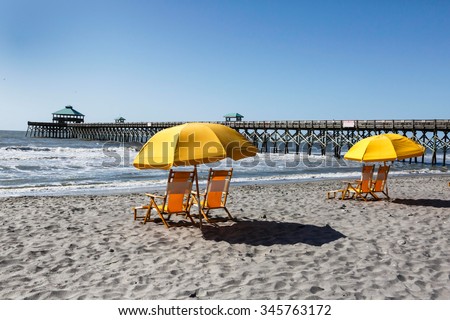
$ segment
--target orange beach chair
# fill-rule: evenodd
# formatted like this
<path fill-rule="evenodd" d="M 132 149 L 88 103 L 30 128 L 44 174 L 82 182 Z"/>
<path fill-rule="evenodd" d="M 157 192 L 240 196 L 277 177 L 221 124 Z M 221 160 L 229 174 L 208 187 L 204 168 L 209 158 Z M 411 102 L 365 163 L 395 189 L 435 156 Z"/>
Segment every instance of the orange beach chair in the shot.
<path fill-rule="evenodd" d="M 364 165 L 362 169 L 362 174 L 360 180 L 356 180 L 353 182 L 347 182 L 346 191 L 349 195 L 354 194 L 350 197 L 360 198 L 366 201 L 369 194 L 373 196 L 372 189 L 372 182 L 374 169 L 374 165 Z"/>
<path fill-rule="evenodd" d="M 342 200 L 352 198 L 356 195 L 366 200 L 367 195 L 370 194 L 372 184 L 372 180 L 374 168 L 374 165 L 364 165 L 362 168 L 361 179 L 353 181 L 344 181 L 345 185 L 346 184 L 344 188 L 330 191 L 327 192 L 327 199 L 335 198 L 340 192 Z"/>
<path fill-rule="evenodd" d="M 211 168 L 209 172 L 207 183 L 206 190 L 203 194 L 200 194 L 200 199 L 197 199 L 196 195 L 193 191 L 193 203 L 199 205 L 200 205 L 200 210 L 203 216 L 207 222 L 211 222 L 208 215 L 210 210 L 220 208 L 225 210 L 227 214 L 229 219 L 234 220 L 226 206 L 227 198 L 229 189 L 230 181 L 232 177 L 232 173 L 233 169 L 225 170 L 215 170 Z"/>
<path fill-rule="evenodd" d="M 377 200 L 381 199 L 375 194 L 380 193 L 384 194 L 387 199 L 390 199 L 388 193 L 387 178 L 390 168 L 391 167 L 387 165 L 383 165 L 379 167 L 377 174 L 376 180 L 372 182 L 372 186 L 371 195 Z"/>
<path fill-rule="evenodd" d="M 172 214 L 183 215 L 189 219 L 195 226 L 195 224 L 190 214 L 190 210 L 192 202 L 191 196 L 192 188 L 195 176 L 195 171 L 174 171 L 171 169 L 169 173 L 166 192 L 164 196 L 161 196 L 153 194 L 146 194 L 150 199 L 149 204 L 147 205 L 131 208 L 134 212 L 134 220 L 143 220 L 144 224 L 151 221 L 151 211 L 154 209 L 161 219 L 164 225 L 168 228 L 170 227 L 168 221 Z M 145 216 L 138 216 L 137 211 L 141 209 L 146 210 Z"/>

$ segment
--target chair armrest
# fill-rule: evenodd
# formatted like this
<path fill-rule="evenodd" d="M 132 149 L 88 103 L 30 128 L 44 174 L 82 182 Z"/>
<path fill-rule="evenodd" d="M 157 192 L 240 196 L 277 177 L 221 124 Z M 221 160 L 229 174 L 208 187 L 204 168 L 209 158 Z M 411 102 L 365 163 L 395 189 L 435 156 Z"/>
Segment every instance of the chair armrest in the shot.
<path fill-rule="evenodd" d="M 350 187 L 355 185 L 357 186 L 361 185 L 362 181 L 363 180 L 356 180 L 352 181 L 345 181 L 343 182 L 347 184 L 347 187 Z"/>
<path fill-rule="evenodd" d="M 362 184 L 362 180 L 355 180 L 351 182 L 349 181 L 347 181 L 346 190 L 350 191 L 353 190 L 360 188 L 360 187 Z"/>
<path fill-rule="evenodd" d="M 195 191 L 191 191 L 191 195 L 195 195 L 196 197 L 197 193 L 196 191 Z M 205 193 L 199 193 L 200 196 L 204 196 L 207 194 Z"/>
<path fill-rule="evenodd" d="M 162 196 L 153 194 L 146 193 L 146 196 L 150 196 L 148 197 L 155 198 L 163 199 L 167 196 Z"/>

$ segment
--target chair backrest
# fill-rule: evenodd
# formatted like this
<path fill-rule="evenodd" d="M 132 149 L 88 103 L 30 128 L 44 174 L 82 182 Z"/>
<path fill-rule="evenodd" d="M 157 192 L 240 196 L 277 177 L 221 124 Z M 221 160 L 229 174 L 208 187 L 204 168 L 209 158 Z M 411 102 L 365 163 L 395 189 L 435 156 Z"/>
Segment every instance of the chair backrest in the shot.
<path fill-rule="evenodd" d="M 167 182 L 166 199 L 164 205 L 168 213 L 184 212 L 189 205 L 191 194 L 193 184 L 195 176 L 195 171 L 174 171 L 171 169 L 169 173 L 168 184 Z"/>
<path fill-rule="evenodd" d="M 378 192 L 382 192 L 384 189 L 386 184 L 387 178 L 389 172 L 390 166 L 386 165 L 381 165 L 378 170 L 376 179 L 373 185 L 373 191 Z"/>
<path fill-rule="evenodd" d="M 362 169 L 361 182 L 360 189 L 361 187 L 361 192 L 367 192 L 371 191 L 373 174 L 374 169 L 374 165 L 364 165 Z"/>
<path fill-rule="evenodd" d="M 207 184 L 206 192 L 205 196 L 206 204 L 209 208 L 219 208 L 225 206 L 226 202 L 231 178 L 233 169 L 232 168 L 228 170 L 218 170 L 210 169 Z"/>

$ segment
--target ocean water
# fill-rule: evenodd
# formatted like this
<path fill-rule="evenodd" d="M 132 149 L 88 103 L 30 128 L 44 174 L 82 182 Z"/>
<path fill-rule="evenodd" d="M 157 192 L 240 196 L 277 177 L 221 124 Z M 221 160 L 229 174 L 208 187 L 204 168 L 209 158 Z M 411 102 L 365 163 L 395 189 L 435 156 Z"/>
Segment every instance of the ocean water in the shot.
<path fill-rule="evenodd" d="M 138 170 L 132 166 L 133 160 L 142 145 L 100 141 L 87 141 L 72 139 L 50 139 L 25 137 L 25 132 L 17 131 L 0 131 L 0 197 L 40 195 L 105 194 L 109 193 L 140 192 L 152 190 L 166 186 L 167 170 Z M 226 159 L 220 162 L 199 167 L 199 179 L 202 184 L 210 167 L 218 168 L 234 167 L 232 184 L 245 184 L 307 181 L 321 179 L 346 179 L 359 177 L 361 164 L 353 161 L 347 161 L 329 156 L 321 156 L 319 150 L 310 156 L 303 154 L 280 154 L 268 153 L 237 161 Z M 425 164 L 404 162 L 396 162 L 392 164 L 390 175 L 444 174 L 447 170 L 441 166 L 431 167 L 431 155 L 426 155 Z"/>

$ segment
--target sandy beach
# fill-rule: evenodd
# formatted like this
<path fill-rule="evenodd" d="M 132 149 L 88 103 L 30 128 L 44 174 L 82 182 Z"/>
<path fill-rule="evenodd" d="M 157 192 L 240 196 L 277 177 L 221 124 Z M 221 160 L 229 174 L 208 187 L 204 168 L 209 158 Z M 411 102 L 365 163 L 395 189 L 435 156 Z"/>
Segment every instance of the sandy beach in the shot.
<path fill-rule="evenodd" d="M 237 220 L 204 225 L 203 231 L 190 225 L 167 229 L 160 223 L 141 224 L 133 220 L 131 207 L 146 203 L 144 194 L 1 198 L 0 253 L 0 299 L 450 299 L 450 175 L 389 178 L 391 201 L 326 200 L 326 191 L 342 186 L 340 180 L 266 185 L 231 186 L 228 207 Z M 219 210 L 212 214 L 225 217 L 226 213 Z"/>

